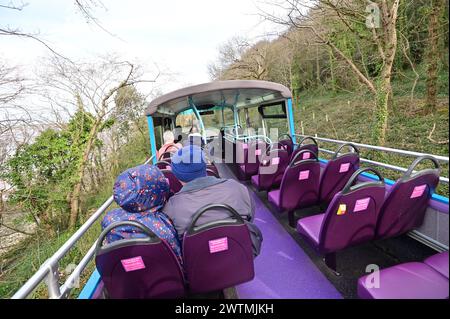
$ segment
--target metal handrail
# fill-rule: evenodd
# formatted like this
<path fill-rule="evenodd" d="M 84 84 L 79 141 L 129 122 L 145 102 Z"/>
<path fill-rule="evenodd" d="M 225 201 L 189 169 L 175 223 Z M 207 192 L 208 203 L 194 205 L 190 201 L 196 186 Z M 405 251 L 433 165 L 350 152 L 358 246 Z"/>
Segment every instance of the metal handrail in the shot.
<path fill-rule="evenodd" d="M 90 228 L 111 204 L 114 201 L 113 196 L 110 196 L 69 239 L 48 259 L 43 264 L 39 269 L 10 299 L 23 299 L 28 297 L 44 279 L 48 279 L 46 281 L 50 298 L 54 299 L 59 298 L 66 298 L 73 287 L 73 282 L 84 269 L 92 258 L 94 253 L 95 244 L 93 245 L 61 287 L 59 287 L 58 278 L 59 280 L 58 267 L 59 262 L 66 254 Z M 153 159 L 154 155 L 144 163 L 147 164 Z"/>
<path fill-rule="evenodd" d="M 360 158 L 360 162 L 366 163 L 397 171 L 403 172 L 407 172 L 407 168 L 405 168 L 398 166 L 384 163 L 367 159 L 363 158 Z M 449 178 L 439 176 L 439 180 L 445 184 L 449 184 Z M 335 154 L 335 152 L 327 149 L 321 148 L 319 148 L 319 150 L 325 153 L 331 154 Z"/>
<path fill-rule="evenodd" d="M 351 142 L 340 140 L 336 140 L 327 138 L 319 137 L 317 135 L 313 137 L 320 141 L 328 142 L 333 143 L 340 144 L 351 143 L 356 146 L 362 148 L 370 149 L 380 151 L 393 153 L 405 156 L 412 156 L 417 157 L 425 155 L 429 155 L 433 157 L 442 162 L 449 163 L 449 157 L 417 152 L 398 149 L 391 148 L 387 147 L 377 146 L 366 144 Z M 308 136 L 304 135 L 300 134 L 297 136 Z"/>
<path fill-rule="evenodd" d="M 268 142 L 268 144 L 272 144 L 272 140 L 268 137 L 264 135 L 255 135 L 239 137 L 234 136 L 231 134 L 225 133 L 224 136 L 228 141 L 233 142 L 236 140 L 240 140 L 253 139 L 261 138 L 265 139 L 266 142 Z"/>

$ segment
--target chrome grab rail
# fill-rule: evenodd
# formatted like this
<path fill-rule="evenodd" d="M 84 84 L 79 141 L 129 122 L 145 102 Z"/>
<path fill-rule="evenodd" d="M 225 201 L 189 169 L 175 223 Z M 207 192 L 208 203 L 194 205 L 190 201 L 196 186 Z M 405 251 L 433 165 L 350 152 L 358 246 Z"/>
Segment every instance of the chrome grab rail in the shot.
<path fill-rule="evenodd" d="M 380 162 L 362 158 L 360 158 L 360 162 L 365 163 L 371 164 L 377 166 L 397 171 L 405 173 L 407 170 L 407 168 L 400 167 L 395 165 L 388 164 Z M 440 176 L 439 179 L 442 183 L 449 184 L 449 178 L 444 177 Z M 327 149 L 321 148 L 319 148 L 319 150 L 325 153 L 331 154 L 335 154 L 335 152 Z"/>
<path fill-rule="evenodd" d="M 272 144 L 272 140 L 268 137 L 264 135 L 255 135 L 247 136 L 237 137 L 231 134 L 225 133 L 224 136 L 224 138 L 231 142 L 233 142 L 237 140 L 239 141 L 242 140 L 252 139 L 263 138 L 268 144 Z"/>
<path fill-rule="evenodd" d="M 320 141 L 333 143 L 340 144 L 352 143 L 354 145 L 358 147 L 363 148 L 380 151 L 393 153 L 405 156 L 410 156 L 417 157 L 425 155 L 429 155 L 433 157 L 442 162 L 449 163 L 449 157 L 442 156 L 423 153 L 411 151 L 396 149 L 387 147 L 377 146 L 366 144 L 351 142 L 340 140 L 336 140 L 332 139 L 313 136 L 316 140 Z M 298 136 L 304 137 L 308 135 L 300 135 L 294 134 Z"/>
<path fill-rule="evenodd" d="M 87 253 L 69 276 L 60 288 L 58 280 L 59 278 L 58 268 L 59 262 L 66 254 L 90 228 L 113 202 L 114 201 L 113 196 L 110 196 L 94 213 L 50 258 L 45 261 L 39 269 L 10 299 L 23 299 L 28 297 L 44 279 L 48 289 L 49 297 L 52 299 L 56 299 L 67 298 L 73 287 L 73 284 L 92 258 L 95 251 L 95 243 L 91 247 Z M 143 164 L 147 164 L 152 160 L 155 155 L 153 155 Z"/>

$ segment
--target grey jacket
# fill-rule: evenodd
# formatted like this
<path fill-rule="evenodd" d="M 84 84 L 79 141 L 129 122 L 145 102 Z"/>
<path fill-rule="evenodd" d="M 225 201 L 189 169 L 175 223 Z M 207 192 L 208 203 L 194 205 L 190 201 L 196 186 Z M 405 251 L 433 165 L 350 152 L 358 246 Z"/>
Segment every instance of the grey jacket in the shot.
<path fill-rule="evenodd" d="M 163 209 L 164 213 L 168 215 L 172 220 L 180 238 L 182 238 L 187 228 L 191 222 L 193 216 L 198 209 L 209 204 L 227 204 L 235 209 L 241 215 L 246 219 L 248 218 L 247 226 L 249 229 L 253 246 L 254 257 L 258 255 L 261 249 L 262 235 L 257 226 L 252 223 L 255 211 L 255 205 L 252 197 L 246 187 L 234 180 L 230 179 L 220 179 L 210 176 L 195 179 L 184 185 L 182 189 L 176 194 L 171 197 Z M 197 226 L 210 222 L 223 219 L 228 219 L 229 215 L 222 210 L 211 210 L 204 213 L 197 222 Z"/>

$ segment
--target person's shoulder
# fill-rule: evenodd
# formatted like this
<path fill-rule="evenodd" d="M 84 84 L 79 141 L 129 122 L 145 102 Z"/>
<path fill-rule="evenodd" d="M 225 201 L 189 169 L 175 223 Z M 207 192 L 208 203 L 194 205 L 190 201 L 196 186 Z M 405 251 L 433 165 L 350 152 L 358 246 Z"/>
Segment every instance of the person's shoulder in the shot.
<path fill-rule="evenodd" d="M 175 193 L 167 200 L 162 210 L 164 212 L 168 211 L 177 203 L 181 193 Z"/>
<path fill-rule="evenodd" d="M 231 188 L 233 188 L 240 191 L 245 190 L 248 188 L 239 182 L 233 179 L 225 179 L 225 185 L 226 185 Z"/>
<path fill-rule="evenodd" d="M 228 192 L 228 190 L 237 196 L 236 198 L 244 199 L 247 201 L 251 199 L 250 191 L 246 186 L 239 182 L 233 179 L 228 179 L 225 184 Z"/>

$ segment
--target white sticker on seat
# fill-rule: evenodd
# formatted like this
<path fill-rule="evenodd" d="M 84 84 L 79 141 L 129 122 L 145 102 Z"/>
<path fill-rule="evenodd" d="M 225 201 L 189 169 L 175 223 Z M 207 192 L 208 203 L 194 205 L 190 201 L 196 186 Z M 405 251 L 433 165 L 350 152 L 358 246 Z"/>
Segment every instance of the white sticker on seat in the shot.
<path fill-rule="evenodd" d="M 370 201 L 370 197 L 365 198 L 361 199 L 360 199 L 356 201 L 355 206 L 353 212 L 357 212 L 366 210 L 368 207 Z"/>
<path fill-rule="evenodd" d="M 421 197 L 423 195 L 427 185 L 425 184 L 418 186 L 414 187 L 414 188 L 410 196 L 410 198 L 414 198 Z"/>
<path fill-rule="evenodd" d="M 142 258 L 141 256 L 136 256 L 138 257 L 135 257 L 127 259 L 122 259 L 121 262 L 123 267 L 126 272 L 134 271 L 146 268 Z"/>
<path fill-rule="evenodd" d="M 210 253 L 215 253 L 228 250 L 228 242 L 227 237 L 224 237 L 213 240 L 211 240 L 207 243 L 209 244 L 209 249 Z"/>
<path fill-rule="evenodd" d="M 300 171 L 299 176 L 299 180 L 306 180 L 310 177 L 309 176 L 310 171 L 308 170 L 303 170 L 305 171 Z"/>
<path fill-rule="evenodd" d="M 343 163 L 340 165 L 339 172 L 339 173 L 343 173 L 348 171 L 350 166 L 350 163 Z"/>

